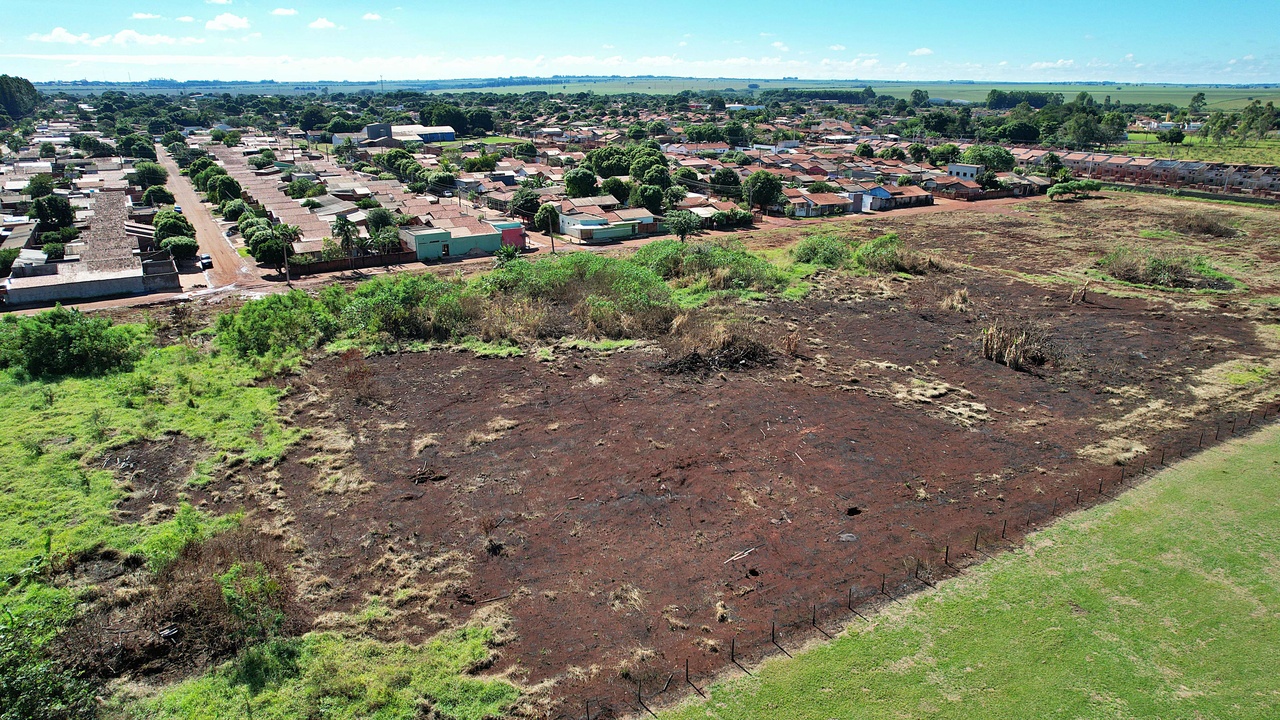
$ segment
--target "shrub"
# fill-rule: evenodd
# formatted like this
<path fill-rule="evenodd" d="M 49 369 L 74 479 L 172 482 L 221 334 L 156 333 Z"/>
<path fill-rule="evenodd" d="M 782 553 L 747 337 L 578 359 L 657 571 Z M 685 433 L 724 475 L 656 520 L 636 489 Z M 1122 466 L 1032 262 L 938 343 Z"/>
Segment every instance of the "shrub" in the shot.
<path fill-rule="evenodd" d="M 818 235 L 804 238 L 793 249 L 793 256 L 797 262 L 821 265 L 829 267 L 839 267 L 845 264 L 851 257 L 851 250 L 849 244 L 843 240 L 834 237 Z"/>
<path fill-rule="evenodd" d="M 61 626 L 61 618 L 51 611 L 7 613 L 0 622 L 0 717 L 28 720 L 62 720 L 66 718 L 89 718 L 97 715 L 96 685 L 65 665 L 49 657 L 45 647 L 48 640 Z"/>
<path fill-rule="evenodd" d="M 712 289 L 725 290 L 741 290 L 750 289 L 764 291 L 779 289 L 787 284 L 787 278 L 770 263 L 748 252 L 741 243 L 700 243 L 689 245 L 672 240 L 664 240 L 641 247 L 632 258 L 632 262 L 645 267 L 664 279 L 683 279 L 687 282 L 705 278 Z"/>
<path fill-rule="evenodd" d="M 98 375 L 127 367 L 135 357 L 136 334 L 133 328 L 115 326 L 107 319 L 87 316 L 76 310 L 68 310 L 60 306 L 34 316 L 22 317 L 6 316 L 0 324 L 0 368 L 17 367 L 33 377 L 54 377 L 68 375 Z"/>
<path fill-rule="evenodd" d="M 853 254 L 853 260 L 859 266 L 871 271 L 884 273 L 901 271 L 904 267 L 904 244 L 896 233 L 887 233 L 859 245 Z"/>
<path fill-rule="evenodd" d="M 326 306 L 299 289 L 285 294 L 273 295 L 246 303 L 239 311 L 219 316 L 216 327 L 218 344 L 243 357 L 284 356 L 292 352 L 312 349 L 333 332 L 334 324 Z"/>
<path fill-rule="evenodd" d="M 1232 237 L 1236 234 L 1235 230 L 1218 219 L 1205 213 L 1189 213 L 1180 215 L 1175 221 L 1173 229 L 1183 233 L 1209 235 L 1215 237 Z"/>
<path fill-rule="evenodd" d="M 198 253 L 199 248 L 198 243 L 195 238 L 180 236 L 175 236 L 164 239 L 158 246 L 162 249 L 168 250 L 175 260 L 187 260 L 195 257 Z"/>
<path fill-rule="evenodd" d="M 1201 277 L 1197 269 L 1204 263 L 1200 258 L 1186 253 L 1141 253 L 1122 246 L 1116 248 L 1098 261 L 1098 267 L 1116 279 L 1129 283 L 1176 288 L 1196 287 Z"/>
<path fill-rule="evenodd" d="M 146 189 L 143 195 L 142 199 L 145 204 L 153 207 L 161 205 L 171 205 L 175 203 L 175 197 L 171 191 L 161 185 L 155 185 Z"/>
<path fill-rule="evenodd" d="M 236 222 L 247 213 L 249 212 L 249 206 L 242 199 L 235 199 L 224 202 L 221 206 L 221 212 L 224 219 L 232 222 Z"/>
<path fill-rule="evenodd" d="M 8 276 L 11 272 L 13 264 L 17 259 L 21 252 L 19 248 L 7 248 L 0 251 L 0 277 Z"/>
<path fill-rule="evenodd" d="M 48 261 L 53 261 L 65 259 L 65 245 L 60 242 L 46 242 L 42 247 L 44 253 Z"/>

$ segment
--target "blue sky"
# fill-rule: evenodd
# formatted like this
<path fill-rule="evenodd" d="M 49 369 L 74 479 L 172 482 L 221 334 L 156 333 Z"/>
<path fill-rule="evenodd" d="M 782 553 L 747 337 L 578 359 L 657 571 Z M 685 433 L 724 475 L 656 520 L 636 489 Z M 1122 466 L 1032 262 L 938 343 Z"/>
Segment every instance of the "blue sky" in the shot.
<path fill-rule="evenodd" d="M 141 80 L 150 78 L 302 81 L 443 78 L 568 74 L 671 75 L 704 77 L 917 80 L 1092 81 L 1210 83 L 1280 82 L 1280 4 L 1273 0 L 1215 2 L 1171 0 L 1150 4 L 1078 0 L 1068 3 L 1024 2 L 832 2 L 739 0 L 728 3 L 651 0 L 631 3 L 568 1 L 488 0 L 481 2 L 381 2 L 377 0 L 97 0 L 4 0 L 5 22 L 0 31 L 0 71 L 37 80 Z"/>

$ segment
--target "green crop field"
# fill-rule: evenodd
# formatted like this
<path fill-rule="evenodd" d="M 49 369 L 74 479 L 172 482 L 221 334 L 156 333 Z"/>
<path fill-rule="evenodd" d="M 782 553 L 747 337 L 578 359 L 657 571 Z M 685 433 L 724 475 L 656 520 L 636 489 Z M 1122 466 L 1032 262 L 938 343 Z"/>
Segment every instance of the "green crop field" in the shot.
<path fill-rule="evenodd" d="M 1280 563 L 1274 540 L 1280 532 L 1280 427 L 1271 427 L 1180 464 L 1109 504 L 1077 514 L 1030 538 L 1024 548 L 1003 556 L 858 624 L 834 641 L 788 659 L 767 662 L 751 676 L 712 686 L 709 699 L 665 713 L 669 720 L 704 718 L 826 720 L 833 718 L 1275 718 L 1280 701 Z"/>
<path fill-rule="evenodd" d="M 1129 133 L 1129 143 L 1107 146 L 1106 151 L 1121 154 L 1163 158 L 1235 163 L 1280 165 L 1280 140 L 1251 141 L 1244 145 L 1229 141 L 1221 145 L 1196 136 L 1188 136 L 1182 145 L 1171 147 L 1157 141 L 1153 133 Z"/>

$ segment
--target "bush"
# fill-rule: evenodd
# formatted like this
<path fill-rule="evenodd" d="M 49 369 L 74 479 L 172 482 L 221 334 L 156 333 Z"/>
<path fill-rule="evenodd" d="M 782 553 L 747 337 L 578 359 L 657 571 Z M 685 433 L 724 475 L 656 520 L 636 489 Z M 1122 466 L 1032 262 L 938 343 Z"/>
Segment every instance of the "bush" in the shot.
<path fill-rule="evenodd" d="M 666 280 L 683 279 L 687 282 L 705 278 L 710 288 L 720 290 L 741 290 L 750 289 L 764 291 L 779 289 L 787 284 L 785 276 L 770 263 L 750 253 L 738 242 L 720 244 L 711 242 L 688 245 L 674 240 L 663 240 L 643 246 L 633 255 L 632 262 L 648 269 Z"/>
<path fill-rule="evenodd" d="M 1199 269 L 1204 265 L 1203 260 L 1196 256 L 1184 253 L 1140 253 L 1123 246 L 1117 248 L 1100 259 L 1096 265 L 1115 279 L 1136 284 L 1176 288 L 1187 288 L 1199 285 L 1201 280 Z"/>
<path fill-rule="evenodd" d="M 155 241 L 160 242 L 169 237 L 181 236 L 188 237 L 194 237 L 196 233 L 194 228 L 185 216 L 171 209 L 157 211 L 153 223 L 155 230 Z"/>
<path fill-rule="evenodd" d="M 161 185 L 155 185 L 146 189 L 143 195 L 142 199 L 145 204 L 153 207 L 161 205 L 171 205 L 175 203 L 175 197 L 171 191 Z"/>
<path fill-rule="evenodd" d="M 1215 237 L 1233 237 L 1237 234 L 1234 229 L 1212 216 L 1202 213 L 1190 213 L 1181 215 L 1175 220 L 1173 229 L 1183 233 L 1209 235 Z"/>
<path fill-rule="evenodd" d="M 249 206 L 242 199 L 234 199 L 224 202 L 221 206 L 221 212 L 224 219 L 232 222 L 236 222 L 250 210 Z"/>
<path fill-rule="evenodd" d="M 64 720 L 68 718 L 90 718 L 97 716 L 96 685 L 47 655 L 45 644 L 61 625 L 60 618 L 49 612 L 12 614 L 7 612 L 0 622 L 0 718 L 30 720 Z"/>
<path fill-rule="evenodd" d="M 294 352 L 309 350 L 331 335 L 334 329 L 334 322 L 326 307 L 303 291 L 295 290 L 286 294 L 274 295 L 248 302 L 237 312 L 220 315 L 216 326 L 217 344 L 243 357 L 284 356 Z"/>
<path fill-rule="evenodd" d="M 136 334 L 133 328 L 115 326 L 107 319 L 87 316 L 76 310 L 68 310 L 60 306 L 34 316 L 21 317 L 7 316 L 0 323 L 0 368 L 20 368 L 32 377 L 53 377 L 69 375 L 99 375 L 127 367 L 135 357 Z"/>
<path fill-rule="evenodd" d="M 170 252 L 171 256 L 176 260 L 188 260 L 195 257 L 198 253 L 199 249 L 198 243 L 196 239 L 190 237 L 180 236 L 166 238 L 166 239 L 160 242 L 159 247 Z"/>
<path fill-rule="evenodd" d="M 18 248 L 7 248 L 0 251 L 0 277 L 5 277 L 10 274 L 14 263 L 20 255 L 21 250 Z"/>
<path fill-rule="evenodd" d="M 44 253 L 48 261 L 53 261 L 65 259 L 65 244 L 58 242 L 46 242 L 42 247 Z"/>
<path fill-rule="evenodd" d="M 797 262 L 821 265 L 829 267 L 841 267 L 851 258 L 851 249 L 848 243 L 838 238 L 827 236 L 810 236 L 800 241 L 793 250 L 793 256 Z"/>

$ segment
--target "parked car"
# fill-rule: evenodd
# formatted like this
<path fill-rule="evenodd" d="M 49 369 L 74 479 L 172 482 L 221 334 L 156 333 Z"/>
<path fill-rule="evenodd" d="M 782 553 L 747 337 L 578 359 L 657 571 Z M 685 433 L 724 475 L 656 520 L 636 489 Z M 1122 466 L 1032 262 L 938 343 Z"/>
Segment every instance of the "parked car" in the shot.
<path fill-rule="evenodd" d="M 208 254 L 202 254 L 198 256 L 199 266 L 203 269 L 210 269 L 213 265 L 212 257 Z"/>
<path fill-rule="evenodd" d="M 183 210 L 181 206 L 174 205 L 174 211 L 179 214 L 183 214 Z"/>

